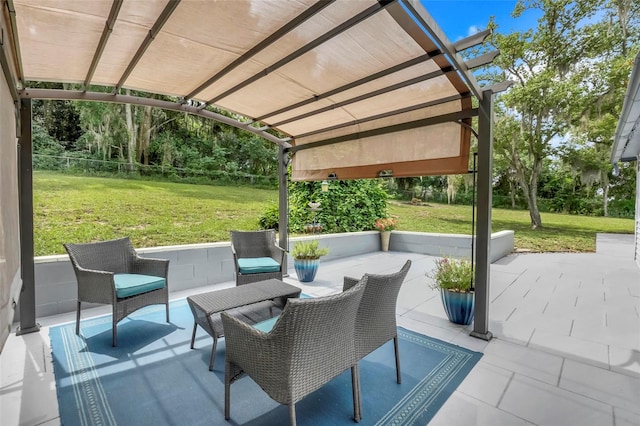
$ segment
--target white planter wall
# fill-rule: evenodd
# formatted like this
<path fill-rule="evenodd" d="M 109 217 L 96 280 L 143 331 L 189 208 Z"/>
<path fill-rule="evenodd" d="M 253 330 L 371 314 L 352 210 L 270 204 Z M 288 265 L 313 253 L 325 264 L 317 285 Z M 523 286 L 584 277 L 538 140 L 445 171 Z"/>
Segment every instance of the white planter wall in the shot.
<path fill-rule="evenodd" d="M 234 266 L 229 242 L 212 243 L 137 249 L 141 256 L 170 259 L 169 276 L 170 293 L 234 280 Z M 77 286 L 73 270 L 67 255 L 39 257 L 35 258 L 36 316 L 40 317 L 75 311 Z M 471 252 L 471 236 L 397 231 L 392 231 L 389 251 L 409 252 L 435 256 L 445 255 L 460 257 L 469 257 Z M 374 252 L 380 250 L 380 234 L 376 231 L 361 232 L 299 237 L 290 239 L 290 246 L 298 240 L 314 238 L 318 238 L 321 245 L 329 248 L 329 254 L 322 258 L 323 262 Z M 492 235 L 491 263 L 513 251 L 514 245 L 514 231 L 503 231 Z M 13 321 L 19 320 L 19 308 Z M 289 255 L 289 265 L 292 266 L 292 260 Z"/>

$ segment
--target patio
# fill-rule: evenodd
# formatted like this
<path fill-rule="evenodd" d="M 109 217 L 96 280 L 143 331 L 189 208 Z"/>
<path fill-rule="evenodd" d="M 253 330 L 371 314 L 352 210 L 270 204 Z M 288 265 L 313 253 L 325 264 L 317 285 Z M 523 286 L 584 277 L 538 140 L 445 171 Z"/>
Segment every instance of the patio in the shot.
<path fill-rule="evenodd" d="M 588 254 L 515 254 L 503 258 L 491 265 L 490 308 L 490 329 L 496 337 L 489 343 L 469 336 L 470 327 L 457 326 L 447 321 L 437 293 L 427 287 L 424 273 L 434 266 L 433 256 L 398 252 L 376 252 L 323 263 L 314 282 L 309 285 L 300 285 L 292 268 L 286 282 L 303 287 L 304 292 L 317 296 L 340 291 L 343 275 L 358 276 L 365 272 L 384 273 L 396 270 L 409 258 L 413 264 L 398 300 L 398 324 L 403 327 L 483 353 L 483 358 L 431 421 L 431 425 L 505 425 L 524 424 L 555 425 L 640 425 L 640 312 L 640 272 L 633 260 L 634 236 L 601 234 L 597 240 L 597 252 Z M 47 327 L 74 320 L 72 313 L 37 319 L 42 326 L 41 332 L 17 336 L 11 333 L 0 359 L 0 425 L 59 425 L 58 411 Z M 216 288 L 231 287 L 233 282 L 172 293 L 170 298 L 175 299 Z M 109 306 L 83 312 L 83 318 L 109 313 Z"/>

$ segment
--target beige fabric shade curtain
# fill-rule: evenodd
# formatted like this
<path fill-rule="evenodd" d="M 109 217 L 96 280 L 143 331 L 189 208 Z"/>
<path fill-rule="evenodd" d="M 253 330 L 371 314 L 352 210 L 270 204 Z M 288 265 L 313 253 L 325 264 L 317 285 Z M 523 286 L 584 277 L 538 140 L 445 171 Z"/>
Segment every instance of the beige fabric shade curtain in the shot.
<path fill-rule="evenodd" d="M 471 117 L 475 115 L 470 96 L 478 94 L 476 84 L 461 60 L 418 1 L 242 0 L 227 1 L 175 0 L 5 0 L 5 14 L 19 86 L 28 87 L 29 80 L 76 83 L 75 90 L 91 91 L 92 85 L 109 86 L 117 94 L 123 88 L 170 96 L 178 104 L 188 103 L 202 109 L 211 105 L 236 114 L 238 122 L 277 136 L 293 156 L 293 180 L 326 179 L 329 173 L 343 179 L 376 177 L 384 170 L 398 177 L 467 172 Z M 45 98 L 64 98 L 64 94 L 39 95 Z M 25 90 L 23 96 L 39 97 Z"/>

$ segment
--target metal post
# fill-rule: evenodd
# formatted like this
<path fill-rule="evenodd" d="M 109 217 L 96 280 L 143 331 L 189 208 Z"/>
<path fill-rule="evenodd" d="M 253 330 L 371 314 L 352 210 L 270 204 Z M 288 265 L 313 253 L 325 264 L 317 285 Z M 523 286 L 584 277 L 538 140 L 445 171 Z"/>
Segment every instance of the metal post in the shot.
<path fill-rule="evenodd" d="M 477 184 L 477 216 L 475 274 L 475 299 L 474 328 L 470 335 L 485 340 L 490 340 L 493 335 L 488 329 L 489 325 L 489 311 L 490 255 L 491 233 L 492 183 L 492 167 L 493 145 L 492 124 L 493 108 L 492 91 L 485 91 L 479 103 L 478 120 L 478 161 Z"/>
<path fill-rule="evenodd" d="M 283 249 L 288 252 L 288 229 L 289 225 L 288 204 L 288 154 L 283 146 L 279 146 L 278 153 L 278 171 L 279 179 L 278 183 L 279 189 L 279 246 Z M 285 255 L 283 265 L 283 275 L 287 275 L 287 257 Z"/>
<path fill-rule="evenodd" d="M 22 99 L 20 106 L 20 125 L 21 131 L 19 141 L 19 194 L 20 234 L 22 289 L 19 301 L 20 309 L 20 325 L 15 333 L 19 335 L 39 331 L 40 327 L 36 322 L 35 301 L 34 245 L 33 226 L 33 195 L 32 172 L 32 105 L 30 99 Z"/>
<path fill-rule="evenodd" d="M 472 176 L 473 180 L 472 191 L 472 217 L 471 240 L 471 251 L 472 273 L 476 272 L 475 271 L 475 247 L 476 243 L 475 234 L 476 208 L 476 189 L 477 181 L 476 177 L 477 173 L 477 158 L 478 154 L 476 151 L 473 155 L 473 165 Z M 476 280 L 472 279 L 471 286 L 471 290 L 475 292 L 475 281 Z"/>

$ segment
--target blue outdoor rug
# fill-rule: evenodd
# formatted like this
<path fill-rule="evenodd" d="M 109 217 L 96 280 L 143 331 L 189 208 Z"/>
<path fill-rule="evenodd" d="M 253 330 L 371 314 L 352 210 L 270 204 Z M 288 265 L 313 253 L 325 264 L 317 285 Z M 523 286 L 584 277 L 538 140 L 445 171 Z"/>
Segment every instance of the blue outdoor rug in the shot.
<path fill-rule="evenodd" d="M 231 385 L 231 421 L 224 421 L 224 339 L 220 339 L 213 372 L 207 371 L 212 339 L 199 328 L 194 351 L 189 349 L 193 318 L 185 299 L 170 303 L 171 324 L 165 322 L 164 306 L 160 305 L 144 308 L 121 322 L 118 327 L 118 348 L 111 347 L 111 315 L 82 321 L 81 336 L 75 336 L 75 323 L 52 327 L 50 333 L 61 423 L 65 425 L 280 425 L 288 423 L 288 409 L 271 400 L 248 376 Z M 393 343 L 389 342 L 360 362 L 363 416 L 360 425 L 426 425 L 483 355 L 399 327 L 402 385 L 396 383 Z M 347 371 L 296 405 L 297 418 L 299 425 L 354 425 L 350 372 Z"/>

